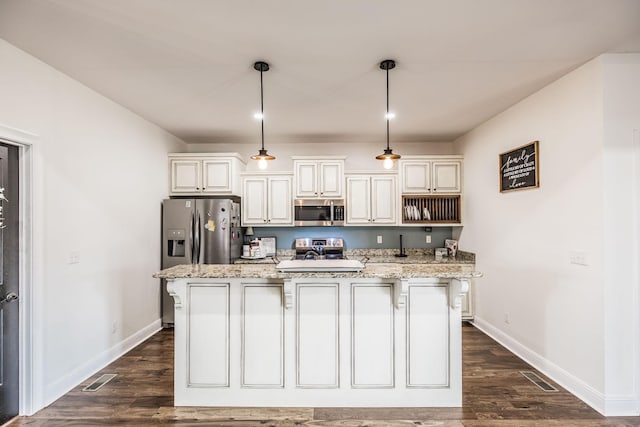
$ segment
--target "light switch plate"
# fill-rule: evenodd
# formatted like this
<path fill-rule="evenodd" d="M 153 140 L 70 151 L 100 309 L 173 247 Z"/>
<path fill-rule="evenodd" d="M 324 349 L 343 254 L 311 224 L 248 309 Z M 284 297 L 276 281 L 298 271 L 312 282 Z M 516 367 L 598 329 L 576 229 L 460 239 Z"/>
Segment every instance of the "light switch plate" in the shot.
<path fill-rule="evenodd" d="M 586 252 L 582 252 L 572 251 L 569 255 L 569 260 L 571 264 L 581 265 L 586 266 L 588 265 Z"/>
<path fill-rule="evenodd" d="M 79 251 L 70 251 L 69 253 L 68 260 L 68 264 L 75 264 L 80 262 L 80 255 Z"/>

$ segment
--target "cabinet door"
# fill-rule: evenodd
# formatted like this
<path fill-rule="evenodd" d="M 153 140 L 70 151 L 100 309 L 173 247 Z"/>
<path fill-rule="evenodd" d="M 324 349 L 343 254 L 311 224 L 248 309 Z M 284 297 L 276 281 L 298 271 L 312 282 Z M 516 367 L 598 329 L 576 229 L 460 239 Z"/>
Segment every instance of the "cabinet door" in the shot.
<path fill-rule="evenodd" d="M 292 180 L 290 176 L 283 176 L 281 177 L 273 177 L 269 178 L 268 187 L 268 215 L 267 222 L 271 224 L 286 225 L 293 225 L 293 216 L 292 211 L 293 207 L 292 194 Z"/>
<path fill-rule="evenodd" d="M 170 160 L 171 178 L 171 193 L 190 193 L 199 192 L 201 189 L 201 160 L 182 160 L 172 159 Z"/>
<path fill-rule="evenodd" d="M 462 294 L 461 301 L 461 314 L 462 320 L 474 320 L 473 283 L 470 283 L 469 289 L 467 293 Z"/>
<path fill-rule="evenodd" d="M 231 162 L 228 160 L 205 160 L 202 162 L 203 174 L 203 189 L 202 187 L 203 192 L 212 193 L 226 193 L 231 192 L 232 174 Z"/>
<path fill-rule="evenodd" d="M 347 190 L 346 209 L 347 215 L 346 220 L 346 224 L 371 224 L 370 195 L 370 178 L 367 176 L 357 176 L 348 176 L 346 180 Z"/>
<path fill-rule="evenodd" d="M 402 175 L 402 193 L 417 194 L 430 193 L 431 189 L 431 181 L 430 183 L 431 171 L 430 169 L 431 163 L 427 161 L 408 161 L 402 163 L 402 167 L 401 171 Z"/>
<path fill-rule="evenodd" d="M 319 186 L 319 197 L 328 198 L 342 198 L 343 196 L 342 184 L 343 178 L 343 163 L 338 161 L 334 162 L 327 161 L 319 163 L 319 170 L 320 172 L 318 188 Z"/>
<path fill-rule="evenodd" d="M 245 177 L 243 180 L 242 213 L 242 223 L 244 226 L 251 225 L 266 225 L 267 221 L 267 177 Z"/>
<path fill-rule="evenodd" d="M 318 189 L 317 185 L 318 179 L 318 175 L 317 162 L 295 162 L 295 174 L 296 198 L 314 198 L 318 197 Z"/>
<path fill-rule="evenodd" d="M 383 224 L 387 225 L 396 223 L 396 180 L 395 176 L 371 176 L 371 216 L 373 224 Z"/>
<path fill-rule="evenodd" d="M 460 193 L 460 170 L 461 163 L 456 161 L 435 161 L 432 163 L 433 171 L 433 192 L 439 192 Z"/>

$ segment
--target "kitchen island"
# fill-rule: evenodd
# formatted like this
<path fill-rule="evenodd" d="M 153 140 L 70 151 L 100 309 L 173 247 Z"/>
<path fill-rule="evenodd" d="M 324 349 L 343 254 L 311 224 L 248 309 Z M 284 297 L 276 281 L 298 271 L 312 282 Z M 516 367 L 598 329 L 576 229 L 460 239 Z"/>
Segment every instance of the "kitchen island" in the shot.
<path fill-rule="evenodd" d="M 436 263 L 412 263 L 405 259 L 402 263 L 390 262 L 370 263 L 360 272 L 285 273 L 277 271 L 274 263 L 222 265 L 182 265 L 161 271 L 154 276 L 167 279 L 169 292 L 175 299 L 175 406 L 462 406 L 460 297 L 468 288 L 470 279 L 480 275 L 468 261 Z"/>

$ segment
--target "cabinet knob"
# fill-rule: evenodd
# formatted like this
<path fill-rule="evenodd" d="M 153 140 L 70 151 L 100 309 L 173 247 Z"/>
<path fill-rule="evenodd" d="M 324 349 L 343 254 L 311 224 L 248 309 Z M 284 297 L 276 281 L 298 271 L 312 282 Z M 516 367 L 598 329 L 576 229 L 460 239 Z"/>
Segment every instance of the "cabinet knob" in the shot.
<path fill-rule="evenodd" d="M 375 222 L 375 219 L 370 220 L 373 222 Z"/>
<path fill-rule="evenodd" d="M 266 219 L 262 221 L 266 223 L 268 221 Z"/>

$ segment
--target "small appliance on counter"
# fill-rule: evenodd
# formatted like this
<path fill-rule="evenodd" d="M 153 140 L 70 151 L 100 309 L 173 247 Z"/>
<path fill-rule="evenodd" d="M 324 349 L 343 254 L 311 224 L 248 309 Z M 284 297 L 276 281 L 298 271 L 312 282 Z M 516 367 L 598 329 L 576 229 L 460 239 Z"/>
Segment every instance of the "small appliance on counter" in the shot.
<path fill-rule="evenodd" d="M 162 243 L 161 266 L 164 269 L 183 264 L 230 264 L 242 255 L 242 232 L 240 226 L 240 205 L 238 200 L 226 199 L 168 199 L 163 201 L 162 208 Z M 161 279 L 162 323 L 163 327 L 172 327 L 174 322 L 174 300 L 168 293 L 166 289 L 166 280 Z"/>

